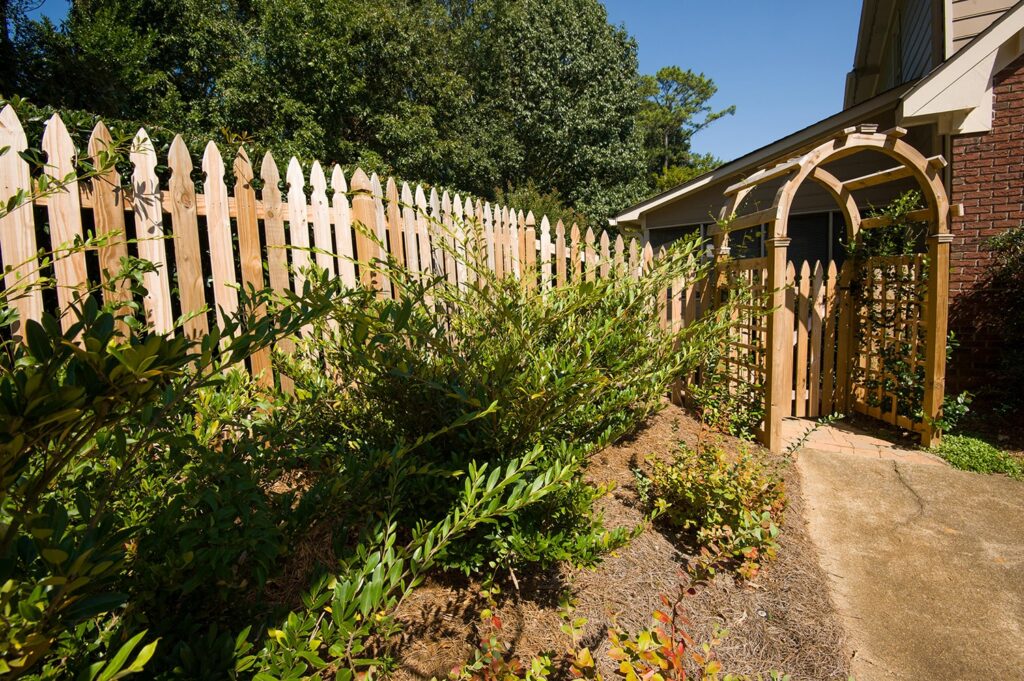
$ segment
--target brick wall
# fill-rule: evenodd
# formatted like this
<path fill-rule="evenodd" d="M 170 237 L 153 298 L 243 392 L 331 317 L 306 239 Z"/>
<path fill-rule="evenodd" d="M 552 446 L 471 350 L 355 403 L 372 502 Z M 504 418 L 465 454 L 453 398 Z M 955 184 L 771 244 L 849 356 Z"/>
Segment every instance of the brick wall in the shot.
<path fill-rule="evenodd" d="M 964 204 L 964 216 L 953 221 L 954 240 L 951 249 L 950 293 L 951 301 L 951 328 L 962 343 L 954 357 L 948 377 L 949 391 L 976 388 L 999 372 L 998 359 L 1007 342 L 999 331 L 1000 312 L 993 303 L 991 277 L 993 261 L 987 242 L 993 235 L 1024 223 L 1024 55 L 999 73 L 994 80 L 994 116 L 992 132 L 954 138 L 952 145 L 952 202 Z"/>

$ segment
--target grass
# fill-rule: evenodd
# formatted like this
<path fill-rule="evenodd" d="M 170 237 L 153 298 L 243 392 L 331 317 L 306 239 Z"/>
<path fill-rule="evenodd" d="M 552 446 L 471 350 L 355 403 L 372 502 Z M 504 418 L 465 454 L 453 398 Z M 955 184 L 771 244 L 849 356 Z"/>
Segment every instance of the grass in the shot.
<path fill-rule="evenodd" d="M 1019 459 L 979 438 L 966 435 L 946 435 L 936 453 L 958 469 L 982 473 L 1001 473 L 1018 480 L 1024 480 L 1024 464 Z"/>

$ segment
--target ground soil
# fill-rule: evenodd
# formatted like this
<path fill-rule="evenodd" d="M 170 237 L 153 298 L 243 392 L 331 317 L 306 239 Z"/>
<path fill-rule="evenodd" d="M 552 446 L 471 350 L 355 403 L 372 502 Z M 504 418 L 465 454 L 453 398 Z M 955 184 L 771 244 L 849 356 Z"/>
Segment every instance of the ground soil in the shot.
<path fill-rule="evenodd" d="M 842 626 L 829 596 L 828 583 L 807 533 L 797 467 L 779 461 L 789 500 L 777 559 L 764 567 L 753 582 L 743 583 L 721 573 L 710 583 L 694 585 L 694 594 L 686 599 L 691 635 L 698 643 L 710 640 L 719 627 L 730 632 L 716 649 L 726 672 L 755 674 L 775 669 L 790 674 L 794 680 L 848 679 L 850 659 Z M 680 584 L 691 586 L 683 571 L 691 550 L 657 524 L 605 559 L 593 570 L 565 568 L 537 575 L 516 575 L 519 590 L 509 578 L 498 611 L 503 621 L 503 637 L 510 645 L 509 655 L 526 659 L 543 651 L 563 651 L 569 640 L 560 630 L 559 599 L 567 592 L 575 599 L 576 616 L 587 618 L 584 643 L 590 646 L 606 679 L 616 678 L 607 656 L 606 631 L 613 619 L 621 629 L 634 632 L 651 624 L 651 611 L 660 608 L 659 595 L 678 593 Z M 479 585 L 455 581 L 433 581 L 414 591 L 397 614 L 406 627 L 395 679 L 444 678 L 453 667 L 467 660 L 480 640 L 479 613 L 486 606 L 478 594 Z M 586 477 L 596 483 L 614 483 L 616 488 L 599 502 L 607 527 L 635 526 L 643 520 L 631 470 L 651 456 L 670 457 L 680 439 L 693 447 L 698 441 L 718 440 L 728 452 L 757 446 L 704 430 L 685 410 L 669 405 L 633 435 L 595 455 Z"/>

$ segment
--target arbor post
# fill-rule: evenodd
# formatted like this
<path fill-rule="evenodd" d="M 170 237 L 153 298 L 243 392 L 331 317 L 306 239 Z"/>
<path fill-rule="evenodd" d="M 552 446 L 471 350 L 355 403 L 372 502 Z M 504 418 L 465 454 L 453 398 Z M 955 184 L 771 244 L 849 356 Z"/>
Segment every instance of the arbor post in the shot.
<path fill-rule="evenodd" d="M 792 351 L 792 327 L 786 324 L 786 267 L 790 237 L 775 236 L 767 242 L 768 253 L 767 264 L 767 283 L 770 288 L 770 307 L 768 315 L 766 347 L 767 345 L 766 368 L 764 425 L 762 443 L 773 452 L 780 452 L 782 448 L 782 417 L 788 415 L 790 400 L 786 383 L 785 353 Z M 769 226 L 774 230 L 774 224 Z"/>
<path fill-rule="evenodd" d="M 940 416 L 944 397 L 946 360 L 946 341 L 948 330 L 948 297 L 949 253 L 953 235 L 945 232 L 929 235 L 929 255 L 927 292 L 925 369 L 924 418 L 922 444 L 927 447 L 938 445 L 942 432 L 935 427 L 934 422 Z"/>

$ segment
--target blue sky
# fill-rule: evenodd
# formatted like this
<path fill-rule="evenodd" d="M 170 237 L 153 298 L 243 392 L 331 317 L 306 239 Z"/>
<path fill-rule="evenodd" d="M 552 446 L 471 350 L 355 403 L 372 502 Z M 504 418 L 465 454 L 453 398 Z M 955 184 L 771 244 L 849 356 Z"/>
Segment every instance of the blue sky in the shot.
<path fill-rule="evenodd" d="M 735 103 L 736 116 L 723 118 L 693 138 L 694 150 L 731 160 L 841 110 L 846 74 L 852 67 L 861 0 L 603 0 L 612 23 L 621 24 L 638 40 L 641 72 L 654 74 L 660 66 L 675 65 L 704 73 L 715 81 L 720 90 L 713 102 L 719 109 Z"/>
<path fill-rule="evenodd" d="M 603 0 L 613 24 L 623 24 L 638 41 L 641 72 L 653 74 L 660 66 L 675 65 L 705 73 L 717 83 L 720 91 L 713 102 L 719 109 L 734 103 L 738 109 L 735 116 L 723 118 L 694 138 L 694 150 L 703 153 L 709 152 L 729 161 L 832 114 L 842 109 L 845 76 L 852 66 L 861 0 Z M 66 14 L 68 0 L 46 0 L 38 12 L 59 20 Z"/>

